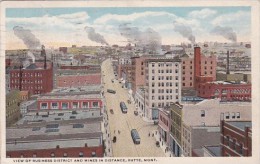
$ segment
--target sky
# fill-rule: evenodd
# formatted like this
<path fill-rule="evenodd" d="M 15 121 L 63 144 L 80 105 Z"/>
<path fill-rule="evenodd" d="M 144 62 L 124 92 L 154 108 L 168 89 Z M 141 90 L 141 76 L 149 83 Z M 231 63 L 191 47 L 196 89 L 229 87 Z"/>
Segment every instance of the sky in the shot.
<path fill-rule="evenodd" d="M 133 8 L 120 7 L 114 8 L 110 7 L 104 8 L 97 8 L 93 7 L 89 8 L 10 8 L 6 9 L 6 35 L 7 49 L 27 48 L 21 36 L 19 37 L 14 31 L 14 27 L 18 26 L 25 30 L 29 30 L 40 43 L 45 45 L 47 48 L 63 46 L 70 46 L 73 44 L 80 46 L 84 45 L 89 46 L 101 45 L 105 43 L 111 44 L 126 45 L 130 41 L 128 34 L 123 35 L 118 26 L 124 25 L 126 31 L 130 29 L 147 35 L 147 31 L 152 31 L 160 36 L 162 44 L 179 44 L 182 42 L 190 43 L 192 39 L 195 42 L 208 42 L 212 41 L 225 42 L 233 42 L 235 37 L 237 42 L 246 41 L 250 41 L 251 35 L 251 7 L 167 7 L 149 8 L 145 7 Z M 95 40 L 97 38 L 104 42 Z"/>

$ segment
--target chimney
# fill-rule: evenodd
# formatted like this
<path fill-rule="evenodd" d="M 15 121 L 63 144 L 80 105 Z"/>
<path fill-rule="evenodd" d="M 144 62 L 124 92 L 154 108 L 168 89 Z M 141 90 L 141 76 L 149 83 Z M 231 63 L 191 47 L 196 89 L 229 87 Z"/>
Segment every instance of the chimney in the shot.
<path fill-rule="evenodd" d="M 201 76 L 201 50 L 199 46 L 195 46 L 194 49 L 194 86 L 196 89 L 196 81 L 197 77 Z"/>
<path fill-rule="evenodd" d="M 46 57 L 45 46 L 43 44 L 42 47 L 41 56 L 44 56 L 44 69 L 47 69 L 47 62 L 46 59 L 47 61 Z"/>
<path fill-rule="evenodd" d="M 20 64 L 19 71 L 19 89 L 21 92 L 22 88 L 22 70 L 23 66 L 24 65 Z"/>
<path fill-rule="evenodd" d="M 229 65 L 229 60 L 230 56 L 229 58 L 230 53 L 231 52 L 227 51 L 227 59 L 226 70 L 226 74 L 230 74 Z"/>

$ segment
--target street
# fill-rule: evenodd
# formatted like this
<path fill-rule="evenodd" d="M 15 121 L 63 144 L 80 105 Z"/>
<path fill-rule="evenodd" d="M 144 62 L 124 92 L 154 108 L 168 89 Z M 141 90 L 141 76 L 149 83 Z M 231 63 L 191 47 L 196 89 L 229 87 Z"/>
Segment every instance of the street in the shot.
<path fill-rule="evenodd" d="M 156 147 L 156 142 L 155 138 L 152 133 L 157 130 L 157 126 L 147 122 L 143 121 L 140 115 L 134 115 L 135 108 L 135 104 L 133 102 L 130 104 L 126 103 L 128 99 L 129 101 L 128 90 L 122 87 L 122 85 L 118 80 L 114 80 L 114 83 L 112 83 L 111 79 L 115 79 L 114 71 L 113 70 L 111 61 L 109 59 L 102 62 L 102 69 L 104 88 L 104 93 L 108 118 L 110 134 L 110 138 L 112 145 L 113 157 L 164 157 L 165 155 L 163 151 L 158 147 Z M 131 129 L 136 129 L 140 136 L 142 142 L 138 145 L 134 144 L 131 135 Z M 119 105 L 121 101 L 125 102 L 126 106 L 127 106 L 128 110 L 126 114 L 122 113 Z M 108 93 L 106 89 L 111 89 L 116 91 L 116 94 Z M 112 140 L 115 135 L 116 137 L 116 142 L 113 144 Z M 113 115 L 110 111 L 110 109 L 113 109 Z"/>

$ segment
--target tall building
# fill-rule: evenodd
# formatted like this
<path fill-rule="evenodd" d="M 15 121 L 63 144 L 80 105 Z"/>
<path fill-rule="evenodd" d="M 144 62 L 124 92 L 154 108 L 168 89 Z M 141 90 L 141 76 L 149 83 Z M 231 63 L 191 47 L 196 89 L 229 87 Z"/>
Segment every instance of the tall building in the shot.
<path fill-rule="evenodd" d="M 53 87 L 53 80 L 52 82 L 53 76 L 53 69 L 51 65 L 47 68 L 45 69 L 36 65 L 36 63 L 35 63 L 25 68 L 15 68 L 10 70 L 10 88 L 11 90 L 16 89 L 23 91 L 29 91 L 31 95 L 32 94 L 37 94 L 46 93 L 52 91 Z"/>
<path fill-rule="evenodd" d="M 12 90 L 11 92 L 7 93 L 6 98 L 6 125 L 7 127 L 12 125 L 12 124 L 16 122 L 20 119 L 21 115 L 20 110 L 20 104 L 21 100 L 20 91 L 18 90 Z"/>
<path fill-rule="evenodd" d="M 140 57 L 133 57 L 131 58 L 132 62 L 131 61 L 132 65 L 132 72 L 131 70 L 132 76 L 131 76 L 132 78 L 132 89 L 134 94 L 135 94 L 139 86 L 140 87 L 145 85 L 145 60 L 149 57 L 142 56 Z"/>
<path fill-rule="evenodd" d="M 221 150 L 222 156 L 232 156 L 239 157 L 248 156 L 252 156 L 252 122 L 250 121 L 226 121 L 222 120 L 221 123 Z"/>
<path fill-rule="evenodd" d="M 166 106 L 169 106 L 171 102 L 176 102 L 181 100 L 181 60 L 179 59 L 157 58 L 155 59 L 149 59 L 145 60 L 145 96 L 145 108 L 144 117 L 145 117 L 149 120 L 157 120 L 158 118 L 158 108 Z"/>

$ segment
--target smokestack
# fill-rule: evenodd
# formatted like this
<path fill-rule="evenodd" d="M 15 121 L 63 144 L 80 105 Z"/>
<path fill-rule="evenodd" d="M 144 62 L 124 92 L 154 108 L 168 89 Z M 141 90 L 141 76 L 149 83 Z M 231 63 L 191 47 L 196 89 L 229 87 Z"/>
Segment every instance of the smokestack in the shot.
<path fill-rule="evenodd" d="M 196 84 L 197 80 L 197 77 L 201 76 L 201 51 L 200 47 L 196 46 L 195 48 L 194 46 L 194 87 L 197 88 Z"/>
<path fill-rule="evenodd" d="M 24 65 L 20 64 L 19 71 L 19 89 L 21 92 L 22 88 L 22 70 L 23 66 Z"/>
<path fill-rule="evenodd" d="M 226 70 L 226 74 L 230 74 L 229 65 L 229 57 L 230 59 L 229 55 L 231 55 L 229 53 L 231 52 L 227 51 L 227 61 Z"/>
<path fill-rule="evenodd" d="M 46 57 L 45 46 L 43 44 L 42 47 L 41 56 L 44 56 L 44 69 L 47 69 L 47 62 L 46 59 L 47 61 Z"/>

